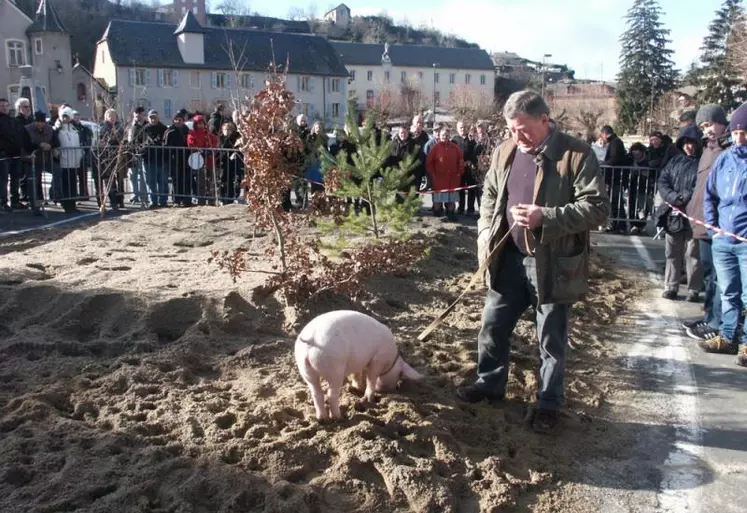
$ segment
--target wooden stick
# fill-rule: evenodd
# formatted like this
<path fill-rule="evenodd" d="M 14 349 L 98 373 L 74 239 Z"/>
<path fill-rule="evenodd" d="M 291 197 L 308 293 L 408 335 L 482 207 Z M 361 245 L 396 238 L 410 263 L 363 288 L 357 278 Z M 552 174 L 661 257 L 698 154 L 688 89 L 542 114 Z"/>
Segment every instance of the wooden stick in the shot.
<path fill-rule="evenodd" d="M 512 226 L 488 255 L 483 263 L 473 275 L 470 282 L 458 298 L 449 305 L 417 338 L 418 341 L 424 341 L 443 321 L 453 310 L 456 306 L 472 288 L 484 275 L 485 272 L 505 244 L 513 229 L 518 225 L 515 221 Z"/>

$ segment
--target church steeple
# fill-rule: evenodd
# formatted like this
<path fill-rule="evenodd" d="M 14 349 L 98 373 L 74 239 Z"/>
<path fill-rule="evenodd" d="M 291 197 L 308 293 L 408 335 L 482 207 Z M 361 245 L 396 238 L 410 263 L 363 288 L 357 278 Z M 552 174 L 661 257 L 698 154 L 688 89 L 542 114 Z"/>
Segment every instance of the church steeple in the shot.
<path fill-rule="evenodd" d="M 61 21 L 57 13 L 50 0 L 41 0 L 35 15 L 34 23 L 27 29 L 27 33 L 53 32 L 68 33 Z"/>

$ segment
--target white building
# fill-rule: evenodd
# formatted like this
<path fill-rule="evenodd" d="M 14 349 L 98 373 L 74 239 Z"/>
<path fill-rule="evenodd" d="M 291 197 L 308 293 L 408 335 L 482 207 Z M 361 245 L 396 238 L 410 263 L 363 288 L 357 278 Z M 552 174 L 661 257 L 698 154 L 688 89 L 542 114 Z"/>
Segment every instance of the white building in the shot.
<path fill-rule="evenodd" d="M 495 67 L 488 53 L 484 50 L 473 48 L 451 48 L 421 45 L 371 44 L 340 42 L 330 42 L 350 73 L 350 89 L 361 109 L 372 105 L 378 95 L 385 91 L 396 91 L 404 86 L 420 93 L 426 105 L 444 105 L 450 96 L 461 89 L 466 88 L 484 95 L 487 101 L 492 101 L 494 95 Z"/>
<path fill-rule="evenodd" d="M 343 3 L 339 5 L 333 9 L 324 14 L 324 19 L 329 21 L 342 28 L 347 28 L 352 20 L 350 8 Z"/>
<path fill-rule="evenodd" d="M 344 122 L 347 103 L 347 71 L 333 48 L 324 38 L 312 35 L 269 32 L 251 30 L 202 27 L 191 10 L 187 12 L 178 26 L 172 24 L 113 20 L 97 45 L 93 76 L 110 87 L 116 87 L 119 108 L 126 116 L 137 105 L 157 110 L 166 121 L 180 109 L 208 111 L 218 102 L 228 105 L 229 109 L 237 107 L 241 99 L 255 94 L 263 88 L 265 76 L 274 56 L 278 65 L 288 63 L 288 87 L 295 95 L 298 104 L 297 111 L 306 113 L 311 119 L 322 119 L 327 125 L 338 126 Z"/>

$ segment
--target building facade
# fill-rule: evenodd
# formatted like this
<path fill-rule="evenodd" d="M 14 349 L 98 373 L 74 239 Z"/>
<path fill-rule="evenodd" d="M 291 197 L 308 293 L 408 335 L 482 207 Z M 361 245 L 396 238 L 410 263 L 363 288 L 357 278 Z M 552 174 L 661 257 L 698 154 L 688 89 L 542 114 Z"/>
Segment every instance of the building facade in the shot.
<path fill-rule="evenodd" d="M 33 20 L 24 14 L 13 0 L 0 0 L 0 36 L 3 46 L 3 57 L 0 61 L 0 94 L 12 102 L 22 96 L 31 100 L 34 110 L 48 111 L 49 104 L 60 104 L 69 101 L 74 95 L 70 38 L 50 0 L 41 0 Z"/>
<path fill-rule="evenodd" d="M 485 50 L 473 48 L 453 48 L 419 45 L 401 45 L 331 42 L 350 74 L 350 96 L 354 97 L 359 109 L 371 107 L 380 95 L 417 94 L 424 108 L 446 105 L 452 95 L 458 95 L 463 90 L 483 96 L 486 102 L 492 102 L 494 95 L 495 73 L 493 62 Z"/>
<path fill-rule="evenodd" d="M 305 113 L 312 119 L 319 119 L 329 126 L 341 126 L 346 115 L 347 71 L 331 45 L 323 38 L 312 35 L 203 27 L 191 11 L 187 12 L 178 26 L 164 23 L 112 21 L 97 45 L 93 75 L 97 80 L 116 91 L 118 109 L 126 117 L 137 105 L 156 110 L 167 119 L 179 110 L 209 112 L 219 101 L 232 110 L 240 108 L 243 100 L 261 90 L 273 58 L 282 66 L 289 65 L 286 71 L 288 88 L 294 93 L 297 104 L 296 111 Z"/>
<path fill-rule="evenodd" d="M 324 14 L 324 19 L 342 28 L 346 28 L 349 26 L 352 19 L 351 12 L 350 8 L 344 4 L 341 4 Z"/>

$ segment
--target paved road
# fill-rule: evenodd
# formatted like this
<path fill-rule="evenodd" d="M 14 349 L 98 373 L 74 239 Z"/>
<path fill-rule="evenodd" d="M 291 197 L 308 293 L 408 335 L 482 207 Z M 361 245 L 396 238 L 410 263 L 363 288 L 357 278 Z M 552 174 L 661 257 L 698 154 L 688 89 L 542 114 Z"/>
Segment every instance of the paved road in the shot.
<path fill-rule="evenodd" d="M 626 351 L 628 366 L 635 373 L 639 386 L 634 402 L 637 421 L 670 426 L 674 429 L 651 430 L 650 440 L 641 439 L 639 449 L 630 451 L 643 456 L 638 462 L 639 470 L 656 461 L 657 472 L 648 474 L 659 481 L 656 501 L 643 502 L 642 496 L 627 502 L 628 507 L 619 507 L 619 497 L 601 509 L 607 511 L 650 511 L 734 513 L 747 511 L 743 491 L 747 489 L 747 369 L 736 366 L 733 356 L 708 354 L 701 351 L 693 340 L 688 339 L 680 327 L 681 321 L 701 315 L 702 305 L 676 301 L 668 301 L 660 298 L 664 253 L 663 241 L 655 241 L 648 237 L 633 237 L 599 234 L 594 237 L 595 246 L 603 253 L 613 257 L 621 264 L 649 271 L 652 288 L 646 299 L 647 308 L 633 320 L 637 328 L 632 331 L 630 339 L 621 341 L 621 350 Z M 668 455 L 663 463 L 656 458 L 663 441 L 668 445 Z"/>

